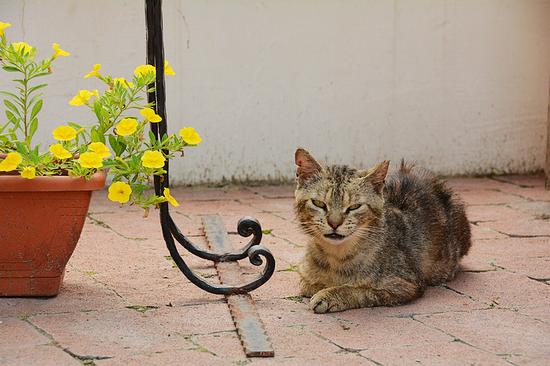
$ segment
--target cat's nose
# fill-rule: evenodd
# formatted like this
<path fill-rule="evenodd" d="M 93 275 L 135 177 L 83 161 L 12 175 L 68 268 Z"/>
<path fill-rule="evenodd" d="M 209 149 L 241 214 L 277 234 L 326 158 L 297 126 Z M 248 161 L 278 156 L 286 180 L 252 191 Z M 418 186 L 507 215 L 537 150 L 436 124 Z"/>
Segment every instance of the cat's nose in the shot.
<path fill-rule="evenodd" d="M 328 224 L 335 230 L 340 226 L 341 226 L 344 220 L 343 216 L 339 213 L 335 212 L 331 212 L 333 213 L 330 213 L 327 219 Z"/>

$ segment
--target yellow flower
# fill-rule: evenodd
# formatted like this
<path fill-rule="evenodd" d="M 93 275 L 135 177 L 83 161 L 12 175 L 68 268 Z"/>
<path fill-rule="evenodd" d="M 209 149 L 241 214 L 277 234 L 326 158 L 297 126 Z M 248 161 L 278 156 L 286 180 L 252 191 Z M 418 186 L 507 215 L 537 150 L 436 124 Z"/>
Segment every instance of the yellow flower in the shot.
<path fill-rule="evenodd" d="M 55 58 L 59 56 L 64 56 L 62 57 L 70 56 L 70 53 L 61 49 L 58 43 L 53 43 L 52 48 L 54 52 L 54 53 L 53 57 Z"/>
<path fill-rule="evenodd" d="M 115 182 L 111 184 L 108 190 L 108 198 L 112 201 L 121 203 L 125 203 L 129 201 L 130 195 L 132 192 L 131 186 L 124 182 Z"/>
<path fill-rule="evenodd" d="M 93 77 L 93 76 L 97 77 L 99 76 L 99 72 L 102 66 L 101 64 L 94 64 L 93 67 L 92 71 L 91 71 L 84 76 L 84 78 L 86 78 Z"/>
<path fill-rule="evenodd" d="M 175 75 L 175 73 L 171 66 L 169 64 L 167 60 L 165 60 L 164 67 L 164 69 L 165 75 L 169 75 L 171 76 Z"/>
<path fill-rule="evenodd" d="M 165 199 L 166 197 L 166 201 L 173 205 L 174 207 L 178 207 L 180 205 L 177 201 L 170 193 L 170 189 L 168 188 L 164 188 L 163 193 Z"/>
<path fill-rule="evenodd" d="M 55 128 L 52 134 L 54 138 L 55 139 L 59 141 L 68 141 L 72 140 L 76 137 L 77 131 L 73 128 L 69 126 L 60 126 L 56 128 Z"/>
<path fill-rule="evenodd" d="M 36 175 L 36 172 L 35 167 L 29 166 L 27 167 L 25 167 L 21 173 L 21 177 L 28 179 L 34 179 Z"/>
<path fill-rule="evenodd" d="M 128 82 L 125 78 L 121 77 L 117 78 L 114 78 L 113 81 L 116 84 L 120 84 L 125 87 L 133 88 L 134 84 L 132 82 Z"/>
<path fill-rule="evenodd" d="M 23 52 L 23 54 L 29 54 L 32 50 L 32 46 L 25 42 L 15 42 L 11 44 L 18 53 Z"/>
<path fill-rule="evenodd" d="M 60 144 L 58 143 L 58 144 L 51 145 L 48 150 L 58 159 L 62 159 L 60 160 L 71 158 L 72 156 L 73 155 Z"/>
<path fill-rule="evenodd" d="M 138 77 L 147 75 L 151 73 L 156 74 L 156 70 L 154 66 L 150 65 L 139 65 L 134 71 L 134 75 Z"/>
<path fill-rule="evenodd" d="M 97 154 L 102 158 L 106 158 L 112 155 L 111 154 L 111 153 L 106 145 L 101 142 L 94 142 L 89 145 L 89 150 Z"/>
<path fill-rule="evenodd" d="M 191 127 L 185 127 L 181 129 L 180 128 L 179 134 L 183 139 L 184 142 L 190 145 L 197 145 L 201 143 L 202 139 L 195 129 Z"/>
<path fill-rule="evenodd" d="M 78 160 L 79 164 L 84 168 L 100 168 L 103 166 L 102 159 L 100 155 L 94 152 L 86 152 L 81 154 Z"/>
<path fill-rule="evenodd" d="M 155 123 L 162 121 L 162 118 L 157 114 L 156 114 L 154 110 L 150 108 L 143 108 L 140 112 L 140 114 L 144 117 L 146 121 L 150 122 Z"/>
<path fill-rule="evenodd" d="M 116 129 L 116 133 L 121 136 L 127 136 L 133 134 L 137 129 L 138 123 L 136 119 L 132 118 L 124 118 L 117 124 Z"/>
<path fill-rule="evenodd" d="M 5 23 L 0 21 L 0 36 L 3 36 L 4 34 L 5 29 L 9 28 L 10 26 L 11 28 L 11 24 L 9 23 Z"/>
<path fill-rule="evenodd" d="M 141 158 L 142 164 L 144 167 L 151 168 L 161 168 L 163 167 L 165 162 L 165 157 L 160 153 L 162 152 L 149 150 L 144 152 L 143 156 Z"/>
<path fill-rule="evenodd" d="M 92 96 L 94 96 L 98 97 L 98 91 L 96 90 L 92 91 L 86 90 L 80 90 L 69 102 L 70 105 L 77 106 L 81 106 L 87 104 L 90 100 Z"/>
<path fill-rule="evenodd" d="M 6 158 L 4 158 L 4 160 L 0 162 L 0 171 L 5 171 L 7 172 L 15 170 L 22 161 L 22 157 L 19 153 L 15 152 L 12 152 L 7 154 Z"/>

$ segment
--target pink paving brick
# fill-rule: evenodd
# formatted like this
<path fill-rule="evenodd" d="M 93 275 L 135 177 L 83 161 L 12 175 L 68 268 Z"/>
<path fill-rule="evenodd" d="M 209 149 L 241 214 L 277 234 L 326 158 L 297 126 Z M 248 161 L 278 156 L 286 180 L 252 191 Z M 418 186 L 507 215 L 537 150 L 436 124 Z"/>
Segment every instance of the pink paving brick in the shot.
<path fill-rule="evenodd" d="M 473 365 L 510 365 L 504 358 L 489 352 L 484 351 L 458 341 L 452 341 L 447 343 L 416 346 L 411 347 L 405 346 L 400 346 L 393 348 L 373 349 L 362 351 L 361 354 L 378 363 L 384 365 L 419 364 L 424 364 L 446 366 Z"/>
<path fill-rule="evenodd" d="M 404 364 L 457 365 L 467 364 L 496 365 L 513 363 L 519 365 L 547 365 L 549 360 L 550 308 L 550 221 L 546 216 L 550 209 L 550 199 L 540 176 L 510 176 L 506 177 L 449 179 L 450 183 L 465 200 L 472 225 L 473 246 L 456 279 L 443 286 L 428 289 L 424 297 L 404 306 L 361 309 L 325 315 L 314 314 L 308 308 L 308 300 L 299 296 L 297 266 L 302 256 L 307 239 L 298 229 L 293 216 L 293 186 L 224 187 L 220 188 L 174 188 L 173 193 L 183 205 L 171 211 L 181 231 L 200 247 L 206 244 L 201 227 L 201 214 L 220 214 L 235 248 L 249 240 L 235 234 L 237 222 L 241 216 L 256 216 L 266 232 L 262 243 L 269 248 L 277 259 L 276 272 L 270 281 L 252 294 L 275 350 L 275 358 L 247 360 L 241 348 L 223 297 L 205 293 L 186 280 L 170 259 L 161 234 L 157 210 L 144 219 L 142 210 L 136 207 L 120 208 L 107 200 L 104 192 L 95 192 L 81 239 L 69 264 L 61 294 L 53 299 L 0 298 L 0 365 L 77 365 L 86 362 L 98 365 L 158 365 L 171 364 L 216 365 L 238 364 L 279 365 L 385 365 Z M 193 257 L 180 247 L 183 258 L 193 269 L 214 283 L 218 282 L 212 263 Z M 243 278 L 252 278 L 261 270 L 244 260 L 242 264 Z"/>
<path fill-rule="evenodd" d="M 538 360 L 547 360 L 550 356 L 550 339 L 548 335 L 550 331 L 550 325 L 513 311 L 502 309 L 490 309 L 492 310 L 477 311 L 469 313 L 458 313 L 438 314 L 419 316 L 418 320 L 422 323 L 439 329 L 447 334 L 451 334 L 458 339 L 474 347 L 511 360 L 515 357 L 521 358 L 526 357 Z"/>

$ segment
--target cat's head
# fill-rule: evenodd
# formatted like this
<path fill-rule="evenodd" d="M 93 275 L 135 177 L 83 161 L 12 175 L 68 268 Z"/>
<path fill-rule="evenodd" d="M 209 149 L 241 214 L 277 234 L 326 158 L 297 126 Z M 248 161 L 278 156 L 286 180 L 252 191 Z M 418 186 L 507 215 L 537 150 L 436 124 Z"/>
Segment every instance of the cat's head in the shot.
<path fill-rule="evenodd" d="M 343 165 L 321 166 L 305 149 L 298 149 L 295 154 L 297 185 L 295 193 L 296 202 L 295 207 L 298 220 L 302 228 L 307 234 L 325 242 L 336 245 L 361 237 L 373 230 L 372 226 L 380 218 L 384 202 L 383 192 L 384 182 L 390 162 L 384 161 L 369 170 L 357 170 Z"/>

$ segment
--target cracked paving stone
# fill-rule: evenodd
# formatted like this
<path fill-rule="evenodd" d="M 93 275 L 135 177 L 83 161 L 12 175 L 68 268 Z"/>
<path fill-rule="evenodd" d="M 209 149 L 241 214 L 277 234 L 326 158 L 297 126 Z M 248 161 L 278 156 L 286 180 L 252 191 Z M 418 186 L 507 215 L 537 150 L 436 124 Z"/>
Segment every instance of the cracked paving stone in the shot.
<path fill-rule="evenodd" d="M 404 365 L 409 364 L 451 366 L 474 365 L 511 365 L 503 358 L 485 351 L 479 350 L 461 342 L 457 341 L 450 342 L 441 344 L 432 344 L 409 347 L 400 347 L 371 349 L 360 352 L 361 354 L 383 365 Z"/>
<path fill-rule="evenodd" d="M 474 273 L 464 272 L 458 274 L 456 279 L 446 284 L 451 288 L 472 297 L 472 298 L 490 305 L 513 308 L 532 307 L 546 305 L 550 303 L 550 286 L 544 284 L 530 279 L 526 276 L 502 271 L 492 271 L 494 272 Z"/>
<path fill-rule="evenodd" d="M 50 334 L 61 344 L 76 354 L 82 355 L 91 354 L 112 357 L 127 356 L 134 353 L 155 352 L 162 352 L 175 348 L 180 348 L 187 344 L 181 334 L 199 333 L 234 330 L 233 324 L 226 305 L 222 303 L 185 307 L 163 307 L 142 313 L 129 309 L 114 310 L 98 312 L 55 315 L 40 315 L 30 318 L 33 324 Z"/>
<path fill-rule="evenodd" d="M 462 341 L 479 349 L 495 355 L 511 355 L 502 357 L 514 362 L 515 359 L 519 360 L 525 357 L 534 360 L 548 360 L 550 356 L 550 325 L 541 322 L 516 312 L 504 309 L 494 309 L 488 310 L 474 311 L 470 313 L 440 314 L 417 316 L 418 320 L 427 325 L 441 330 L 447 334 L 451 334 Z"/>
<path fill-rule="evenodd" d="M 90 356 L 95 365 L 191 364 L 346 365 L 438 364 L 488 364 L 546 365 L 550 322 L 550 281 L 534 280 L 547 277 L 550 237 L 527 237 L 546 233 L 550 219 L 546 219 L 550 192 L 543 191 L 543 177 L 510 177 L 449 179 L 450 183 L 466 201 L 472 224 L 473 246 L 456 279 L 445 286 L 429 288 L 423 298 L 403 306 L 360 309 L 332 314 L 316 315 L 308 309 L 308 299 L 297 298 L 299 275 L 291 270 L 301 259 L 307 239 L 298 229 L 293 216 L 293 186 L 197 188 L 174 188 L 174 195 L 186 204 L 170 211 L 180 230 L 199 246 L 206 247 L 200 215 L 220 213 L 235 249 L 250 240 L 236 235 L 237 222 L 244 215 L 256 216 L 264 229 L 273 230 L 261 241 L 276 257 L 278 270 L 267 284 L 252 293 L 275 350 L 275 359 L 245 360 L 224 297 L 205 293 L 189 282 L 171 262 L 158 224 L 158 211 L 152 210 L 148 218 L 143 218 L 143 211 L 136 207 L 120 208 L 107 200 L 105 192 L 95 192 L 90 207 L 91 219 L 87 220 L 75 252 L 69 263 L 61 293 L 57 297 L 46 299 L 0 298 L 0 365 L 80 365 Z M 195 257 L 181 250 L 183 258 L 196 271 L 209 277 L 208 281 L 218 282 L 212 263 Z M 262 270 L 242 260 L 243 277 L 250 278 Z M 126 306 L 148 309 L 142 313 Z"/>

